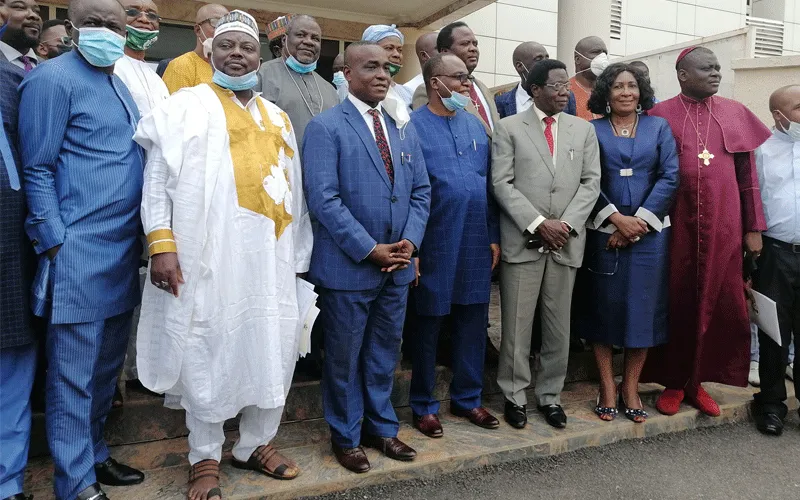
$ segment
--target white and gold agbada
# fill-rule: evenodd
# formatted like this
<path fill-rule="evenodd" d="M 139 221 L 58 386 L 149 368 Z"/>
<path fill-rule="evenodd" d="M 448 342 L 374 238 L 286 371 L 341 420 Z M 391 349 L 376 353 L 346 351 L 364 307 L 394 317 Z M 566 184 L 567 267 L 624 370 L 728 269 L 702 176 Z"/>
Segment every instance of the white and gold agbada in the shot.
<path fill-rule="evenodd" d="M 288 116 L 273 104 L 255 95 L 245 108 L 235 100 L 232 93 L 213 84 L 180 90 L 141 121 L 134 139 L 148 151 L 141 215 L 152 253 L 176 250 L 185 282 L 177 298 L 148 282 L 144 291 L 137 346 L 139 377 L 147 389 L 168 395 L 167 405 L 185 408 L 194 418 L 207 422 L 222 422 L 249 405 L 264 409 L 282 407 L 288 393 L 300 342 L 296 274 L 307 272 L 312 248 L 312 232 L 303 193 L 297 146 Z"/>

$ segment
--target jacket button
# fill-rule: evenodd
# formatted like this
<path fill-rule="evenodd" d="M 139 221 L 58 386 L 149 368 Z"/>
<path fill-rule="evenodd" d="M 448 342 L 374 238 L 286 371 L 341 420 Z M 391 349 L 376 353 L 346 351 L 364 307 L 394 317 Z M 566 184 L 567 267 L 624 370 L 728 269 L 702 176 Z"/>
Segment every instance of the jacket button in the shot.
<path fill-rule="evenodd" d="M 392 203 L 396 203 L 397 202 L 397 198 L 396 196 L 392 196 L 391 201 Z"/>

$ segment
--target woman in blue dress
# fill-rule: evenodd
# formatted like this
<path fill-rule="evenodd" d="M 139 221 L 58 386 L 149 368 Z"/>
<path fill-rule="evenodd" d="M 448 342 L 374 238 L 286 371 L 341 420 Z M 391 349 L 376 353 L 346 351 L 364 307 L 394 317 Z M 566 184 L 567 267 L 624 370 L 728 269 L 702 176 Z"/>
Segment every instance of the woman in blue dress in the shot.
<path fill-rule="evenodd" d="M 595 412 L 602 420 L 613 420 L 619 408 L 631 421 L 642 423 L 647 417 L 638 394 L 638 382 L 649 348 L 667 342 L 667 300 L 669 221 L 668 215 L 678 186 L 678 161 L 674 139 L 668 123 L 663 119 L 641 113 L 653 107 L 653 91 L 647 80 L 633 67 L 623 62 L 609 66 L 598 78 L 587 107 L 593 112 L 604 116 L 593 121 L 600 146 L 602 171 L 602 193 L 587 224 L 587 240 L 584 261 L 576 286 L 577 326 L 581 336 L 592 344 L 600 375 L 600 389 Z M 619 388 L 615 386 L 612 362 L 612 346 L 625 347 L 624 374 Z"/>

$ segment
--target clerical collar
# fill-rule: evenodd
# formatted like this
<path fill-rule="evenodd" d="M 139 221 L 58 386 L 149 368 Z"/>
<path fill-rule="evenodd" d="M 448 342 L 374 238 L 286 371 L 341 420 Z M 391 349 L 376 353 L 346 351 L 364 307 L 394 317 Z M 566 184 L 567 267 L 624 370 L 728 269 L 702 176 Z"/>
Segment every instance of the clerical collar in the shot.
<path fill-rule="evenodd" d="M 695 104 L 706 103 L 713 97 L 715 97 L 713 95 L 703 99 L 699 100 L 697 100 L 693 98 L 682 93 L 679 94 L 679 95 L 681 99 L 690 104 Z"/>

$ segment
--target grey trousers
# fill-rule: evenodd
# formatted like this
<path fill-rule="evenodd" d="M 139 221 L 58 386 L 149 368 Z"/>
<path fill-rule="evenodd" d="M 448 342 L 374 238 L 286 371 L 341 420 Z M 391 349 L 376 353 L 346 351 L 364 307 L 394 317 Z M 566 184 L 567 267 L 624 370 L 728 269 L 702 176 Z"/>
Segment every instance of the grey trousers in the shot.
<path fill-rule="evenodd" d="M 531 385 L 532 377 L 530 365 L 531 343 L 531 333 L 537 301 L 539 301 L 542 324 L 542 344 L 536 376 L 535 391 L 538 405 L 560 404 L 560 394 L 563 388 L 569 357 L 570 325 L 570 314 L 572 295 L 577 269 L 559 264 L 550 253 L 537 261 L 515 264 L 500 262 L 500 281 L 502 332 L 498 373 L 498 384 L 507 400 L 517 405 L 527 405 L 525 390 Z"/>

